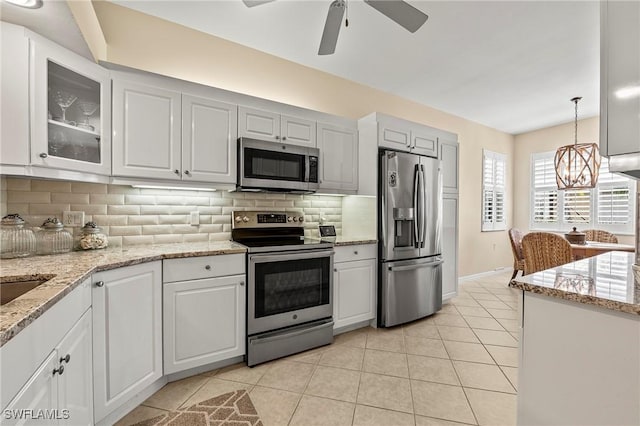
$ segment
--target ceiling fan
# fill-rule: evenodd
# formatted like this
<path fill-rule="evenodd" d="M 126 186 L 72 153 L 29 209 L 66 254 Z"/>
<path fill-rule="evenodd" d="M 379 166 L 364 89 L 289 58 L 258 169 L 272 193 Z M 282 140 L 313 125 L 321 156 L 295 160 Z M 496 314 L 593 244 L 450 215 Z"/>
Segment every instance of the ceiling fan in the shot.
<path fill-rule="evenodd" d="M 406 29 L 412 33 L 418 30 L 427 20 L 428 16 L 421 11 L 402 0 L 364 0 L 364 2 Z M 325 55 L 334 54 L 340 29 L 347 5 L 347 0 L 334 0 L 330 5 L 321 40 L 318 55 Z M 252 7 L 271 2 L 275 0 L 242 0 L 247 7 Z M 348 26 L 348 19 L 345 24 Z"/>

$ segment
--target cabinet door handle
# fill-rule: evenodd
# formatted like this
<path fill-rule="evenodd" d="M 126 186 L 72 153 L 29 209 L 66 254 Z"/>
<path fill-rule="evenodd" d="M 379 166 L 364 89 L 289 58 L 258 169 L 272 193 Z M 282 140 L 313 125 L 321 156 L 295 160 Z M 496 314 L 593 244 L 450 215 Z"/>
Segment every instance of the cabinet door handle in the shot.
<path fill-rule="evenodd" d="M 190 175 L 190 173 L 187 169 L 184 173 L 186 175 Z"/>
<path fill-rule="evenodd" d="M 43 152 L 39 154 L 39 157 L 44 159 L 45 158 L 49 157 L 48 156 L 48 154 Z"/>
<path fill-rule="evenodd" d="M 207 265 L 206 264 L 205 269 L 209 271 L 210 269 L 211 271 L 211 266 L 209 265 Z"/>
<path fill-rule="evenodd" d="M 62 375 L 64 371 L 64 366 L 62 365 L 60 365 L 59 368 L 53 370 L 53 375 L 55 376 L 56 373 L 60 375 Z"/>
<path fill-rule="evenodd" d="M 68 364 L 71 358 L 69 353 L 65 357 L 61 357 L 60 359 L 60 363 L 64 363 L 63 362 Z"/>
<path fill-rule="evenodd" d="M 180 175 L 180 171 L 177 169 L 175 169 L 174 172 L 176 175 Z"/>
<path fill-rule="evenodd" d="M 104 281 L 97 281 L 95 284 L 96 287 L 103 287 L 104 285 Z"/>

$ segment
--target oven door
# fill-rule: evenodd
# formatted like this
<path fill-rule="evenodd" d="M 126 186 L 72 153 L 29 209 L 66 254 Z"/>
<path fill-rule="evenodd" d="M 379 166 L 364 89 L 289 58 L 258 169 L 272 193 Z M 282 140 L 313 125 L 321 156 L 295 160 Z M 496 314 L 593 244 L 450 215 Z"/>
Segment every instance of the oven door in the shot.
<path fill-rule="evenodd" d="M 309 250 L 294 252 L 250 254 L 248 265 L 248 294 L 247 321 L 248 335 L 274 330 L 332 316 L 333 258 L 333 249 L 323 250 Z"/>
<path fill-rule="evenodd" d="M 269 189 L 278 190 L 293 190 L 308 191 L 310 170 L 309 157 L 309 148 L 245 138 L 240 138 L 239 142 L 238 165 L 238 186 L 245 188 Z"/>

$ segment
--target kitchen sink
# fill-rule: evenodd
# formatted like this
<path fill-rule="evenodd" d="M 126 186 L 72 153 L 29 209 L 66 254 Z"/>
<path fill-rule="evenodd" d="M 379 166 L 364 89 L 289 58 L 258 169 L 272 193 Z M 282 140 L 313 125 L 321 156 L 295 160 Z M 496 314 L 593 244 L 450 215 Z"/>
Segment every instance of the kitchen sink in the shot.
<path fill-rule="evenodd" d="M 0 278 L 0 305 L 3 305 L 26 293 L 51 279 L 55 275 L 38 275 L 25 279 L 20 279 L 20 277 L 4 277 Z"/>

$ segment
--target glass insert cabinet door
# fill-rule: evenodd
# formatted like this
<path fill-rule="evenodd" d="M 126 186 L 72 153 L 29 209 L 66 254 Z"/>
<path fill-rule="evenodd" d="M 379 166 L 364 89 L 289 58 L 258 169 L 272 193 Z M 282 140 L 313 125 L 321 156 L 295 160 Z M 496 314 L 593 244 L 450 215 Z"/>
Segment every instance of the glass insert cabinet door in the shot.
<path fill-rule="evenodd" d="M 31 161 L 33 165 L 110 175 L 110 130 L 111 124 L 110 109 L 110 80 L 108 71 L 87 59 L 45 41 L 30 40 L 31 59 L 30 72 L 32 92 L 31 97 Z"/>

